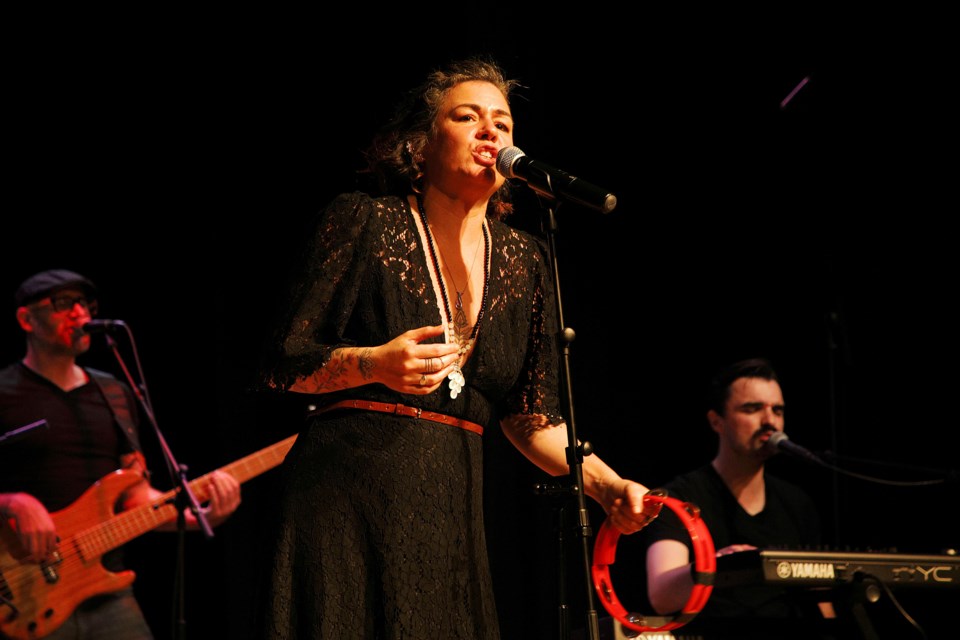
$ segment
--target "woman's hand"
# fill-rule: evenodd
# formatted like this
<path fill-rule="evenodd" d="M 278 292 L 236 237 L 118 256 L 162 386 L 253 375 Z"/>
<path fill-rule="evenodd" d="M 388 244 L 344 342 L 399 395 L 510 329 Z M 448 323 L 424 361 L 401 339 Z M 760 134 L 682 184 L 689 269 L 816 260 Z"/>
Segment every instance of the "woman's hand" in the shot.
<path fill-rule="evenodd" d="M 379 369 L 378 377 L 383 384 L 396 391 L 412 394 L 424 395 L 435 391 L 454 368 L 459 359 L 457 343 L 436 343 L 420 344 L 425 340 L 442 335 L 445 329 L 442 325 L 422 327 L 405 332 L 377 349 L 374 366 Z"/>
<path fill-rule="evenodd" d="M 612 499 L 608 505 L 604 504 L 605 509 L 613 525 L 623 534 L 632 534 L 643 528 L 659 515 L 663 503 L 652 500 L 644 500 L 644 496 L 650 492 L 645 486 L 630 480 L 621 480 L 610 487 Z"/>

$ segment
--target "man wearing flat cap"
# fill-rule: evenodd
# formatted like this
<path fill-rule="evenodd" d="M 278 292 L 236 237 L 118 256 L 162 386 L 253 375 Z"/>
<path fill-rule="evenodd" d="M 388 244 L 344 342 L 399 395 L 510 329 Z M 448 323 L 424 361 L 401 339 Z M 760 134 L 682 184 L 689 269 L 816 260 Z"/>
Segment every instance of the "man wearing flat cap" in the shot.
<path fill-rule="evenodd" d="M 96 315 L 98 291 L 92 280 L 68 269 L 53 269 L 34 274 L 23 281 L 14 294 L 16 318 L 27 339 L 24 359 L 0 370 L 0 435 L 17 432 L 18 436 L 0 443 L 0 560 L 7 589 L 0 588 L 0 635 L 59 639 L 110 638 L 137 639 L 153 637 L 130 587 L 97 567 L 78 570 L 68 559 L 77 551 L 62 547 L 57 526 L 78 518 L 94 519 L 85 491 L 120 468 L 134 472 L 132 484 L 123 487 L 113 508 L 120 511 L 151 502 L 162 494 L 150 485 L 138 437 L 139 409 L 130 387 L 107 373 L 79 365 L 75 359 L 89 350 L 91 337 L 82 327 Z M 215 527 L 236 510 L 240 500 L 239 483 L 229 474 L 219 471 L 210 474 L 208 522 Z M 122 548 L 103 552 L 102 565 L 109 572 L 123 571 Z M 186 513 L 187 528 L 199 528 L 193 513 Z M 175 521 L 159 525 L 159 530 L 176 530 Z M 24 433 L 27 425 L 41 425 Z"/>

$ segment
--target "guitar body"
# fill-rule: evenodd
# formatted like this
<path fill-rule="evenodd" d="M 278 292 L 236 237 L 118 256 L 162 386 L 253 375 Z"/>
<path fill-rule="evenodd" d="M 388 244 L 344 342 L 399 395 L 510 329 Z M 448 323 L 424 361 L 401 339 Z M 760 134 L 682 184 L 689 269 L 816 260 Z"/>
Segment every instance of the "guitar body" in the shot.
<path fill-rule="evenodd" d="M 80 603 L 93 596 L 122 589 L 133 583 L 135 576 L 133 570 L 116 573 L 106 570 L 101 563 L 102 554 L 87 557 L 80 545 L 78 534 L 115 518 L 114 508 L 121 494 L 129 487 L 142 480 L 141 474 L 129 471 L 117 471 L 97 482 L 70 506 L 51 515 L 61 540 L 54 560 L 43 564 L 19 561 L 25 554 L 11 529 L 4 524 L 0 548 L 0 593 L 5 599 L 0 601 L 0 633 L 15 640 L 27 640 L 44 637 L 63 624 Z M 6 599 L 16 607 L 16 613 L 6 604 Z"/>
<path fill-rule="evenodd" d="M 116 514 L 118 500 L 126 490 L 143 479 L 139 473 L 127 470 L 118 470 L 106 476 L 85 491 L 82 496 L 67 508 L 51 514 L 60 540 L 54 560 L 41 564 L 23 561 L 26 555 L 10 522 L 0 522 L 0 638 L 15 640 L 36 640 L 49 634 L 61 626 L 79 605 L 90 597 L 119 590 L 132 584 L 135 578 L 134 571 L 110 572 L 101 565 L 103 555 L 140 535 L 177 518 L 176 490 L 166 492 L 151 502 Z M 242 483 L 280 464 L 296 440 L 294 435 L 221 468 Z M 189 482 L 190 489 L 201 504 L 208 499 L 209 474 Z"/>

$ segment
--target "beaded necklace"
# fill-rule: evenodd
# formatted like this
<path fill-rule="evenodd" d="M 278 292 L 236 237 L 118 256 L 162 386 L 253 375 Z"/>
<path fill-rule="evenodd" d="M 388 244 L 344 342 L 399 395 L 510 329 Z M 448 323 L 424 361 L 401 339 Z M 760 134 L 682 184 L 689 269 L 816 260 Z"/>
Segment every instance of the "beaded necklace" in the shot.
<path fill-rule="evenodd" d="M 484 265 L 484 282 L 481 303 L 476 322 L 469 337 L 465 338 L 458 329 L 457 323 L 451 313 L 451 308 L 437 255 L 435 244 L 426 214 L 422 198 L 418 193 L 417 200 L 421 220 L 428 242 L 429 251 L 436 278 L 441 290 L 447 322 L 448 333 L 459 345 L 457 361 L 452 372 L 448 376 L 451 398 L 456 399 L 466 382 L 461 369 L 461 361 L 475 340 L 487 305 L 489 289 L 489 273 L 491 252 L 490 239 L 486 224 L 482 225 L 485 252 Z M 458 317 L 462 312 L 461 292 L 458 291 Z M 469 278 L 466 286 L 469 287 Z"/>

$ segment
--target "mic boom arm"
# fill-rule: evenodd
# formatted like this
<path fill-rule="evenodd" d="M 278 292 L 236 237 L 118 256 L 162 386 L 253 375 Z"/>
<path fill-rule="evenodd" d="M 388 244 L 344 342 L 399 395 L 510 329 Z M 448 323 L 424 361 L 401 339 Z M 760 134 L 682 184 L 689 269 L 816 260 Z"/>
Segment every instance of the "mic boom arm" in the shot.
<path fill-rule="evenodd" d="M 529 158 L 519 148 L 511 146 L 500 149 L 497 156 L 496 169 L 500 174 L 509 179 L 519 179 L 527 183 L 529 187 L 539 194 L 551 200 L 566 200 L 605 213 L 611 212 L 617 204 L 617 198 L 607 190 L 580 179 L 563 171 Z"/>

